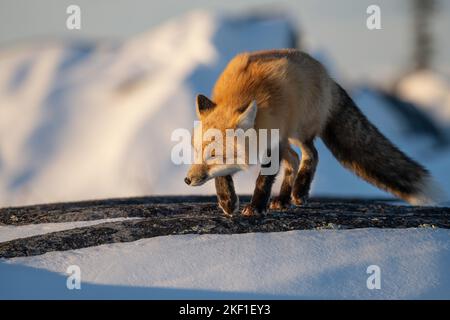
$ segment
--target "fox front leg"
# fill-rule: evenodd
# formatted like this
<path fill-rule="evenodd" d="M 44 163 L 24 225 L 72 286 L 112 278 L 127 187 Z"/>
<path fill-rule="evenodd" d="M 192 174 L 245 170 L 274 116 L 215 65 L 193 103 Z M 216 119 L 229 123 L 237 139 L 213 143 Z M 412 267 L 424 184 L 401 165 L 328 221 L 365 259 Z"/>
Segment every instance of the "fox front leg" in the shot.
<path fill-rule="evenodd" d="M 254 216 L 260 215 L 266 213 L 268 203 L 270 196 L 272 186 L 275 179 L 276 175 L 263 175 L 260 173 L 257 179 L 255 189 L 250 203 L 243 209 L 242 215 L 249 217 Z"/>
<path fill-rule="evenodd" d="M 262 174 L 263 169 L 259 174 L 251 201 L 243 210 L 242 215 L 249 217 L 253 216 L 257 216 L 266 213 L 268 204 L 270 198 L 272 186 L 274 182 L 279 169 L 280 163 L 280 156 L 279 156 L 276 165 L 276 172 L 273 174 L 268 174 L 266 175 Z M 273 163 L 271 160 L 268 164 L 263 164 L 261 168 L 271 168 Z M 280 151 L 284 149 L 280 147 L 278 151 L 279 155 L 284 154 Z M 272 150 L 268 150 L 268 155 L 272 154 Z"/>
<path fill-rule="evenodd" d="M 233 180 L 231 175 L 215 177 L 215 184 L 219 207 L 221 208 L 226 216 L 231 216 L 238 211 L 239 207 L 239 199 L 235 192 Z"/>

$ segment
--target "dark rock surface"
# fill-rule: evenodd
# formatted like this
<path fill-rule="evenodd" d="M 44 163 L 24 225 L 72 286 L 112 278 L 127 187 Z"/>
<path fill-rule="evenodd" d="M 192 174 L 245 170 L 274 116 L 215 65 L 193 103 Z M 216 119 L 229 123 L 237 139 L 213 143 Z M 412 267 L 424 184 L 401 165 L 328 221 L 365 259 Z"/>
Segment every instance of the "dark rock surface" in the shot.
<path fill-rule="evenodd" d="M 125 217 L 137 217 L 141 219 L 102 223 L 97 225 L 44 234 L 0 243 L 0 257 L 6 258 L 44 254 L 45 252 L 76 249 L 110 243 L 135 241 L 139 239 L 159 236 L 179 234 L 224 234 L 258 232 L 273 232 L 308 229 L 345 229 L 373 227 L 378 228 L 398 228 L 427 227 L 450 228 L 450 208 L 400 206 L 390 204 L 385 200 L 334 199 L 328 198 L 313 199 L 305 206 L 277 212 L 273 211 L 262 217 L 249 219 L 238 215 L 232 218 L 225 217 L 217 206 L 215 196 L 190 196 L 186 197 L 154 197 L 102 200 L 73 203 L 64 203 L 0 209 L 0 225 L 21 225 L 42 223 L 80 221 Z M 247 202 L 249 197 L 241 197 L 241 203 Z"/>

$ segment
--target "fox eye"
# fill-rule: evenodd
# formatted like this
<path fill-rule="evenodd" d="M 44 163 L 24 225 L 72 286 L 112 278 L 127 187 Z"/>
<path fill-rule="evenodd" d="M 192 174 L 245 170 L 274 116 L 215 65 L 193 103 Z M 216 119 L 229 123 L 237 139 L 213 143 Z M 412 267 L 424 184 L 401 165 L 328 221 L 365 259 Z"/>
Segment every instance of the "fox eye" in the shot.
<path fill-rule="evenodd" d="M 207 163 L 216 164 L 220 164 L 223 162 L 222 153 L 219 151 L 217 152 L 213 150 L 205 157 L 205 162 Z"/>
<path fill-rule="evenodd" d="M 206 160 L 208 160 L 212 159 L 216 157 L 216 153 L 214 150 L 208 154 L 206 158 Z"/>

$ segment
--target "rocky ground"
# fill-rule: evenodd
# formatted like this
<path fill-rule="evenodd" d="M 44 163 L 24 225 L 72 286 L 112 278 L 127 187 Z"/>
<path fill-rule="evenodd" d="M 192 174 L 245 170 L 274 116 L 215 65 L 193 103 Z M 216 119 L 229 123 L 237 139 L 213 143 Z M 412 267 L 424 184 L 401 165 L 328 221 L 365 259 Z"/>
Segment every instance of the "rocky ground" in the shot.
<path fill-rule="evenodd" d="M 415 207 L 394 205 L 385 200 L 340 199 L 322 198 L 311 199 L 307 205 L 283 211 L 273 211 L 263 217 L 249 219 L 238 215 L 232 218 L 225 217 L 218 208 L 215 197 L 209 196 L 200 197 L 196 196 L 178 197 L 170 196 L 103 200 L 72 203 L 64 203 L 0 209 L 0 225 L 18 226 L 31 224 L 95 220 L 109 218 L 133 217 L 137 219 L 103 223 L 91 226 L 44 234 L 0 243 L 0 257 L 7 258 L 43 254 L 47 252 L 82 248 L 117 242 L 129 242 L 144 238 L 177 234 L 224 234 L 258 232 L 273 232 L 308 229 L 405 228 L 425 227 L 450 228 L 450 208 L 434 207 Z M 250 197 L 241 197 L 241 203 L 247 202 Z"/>

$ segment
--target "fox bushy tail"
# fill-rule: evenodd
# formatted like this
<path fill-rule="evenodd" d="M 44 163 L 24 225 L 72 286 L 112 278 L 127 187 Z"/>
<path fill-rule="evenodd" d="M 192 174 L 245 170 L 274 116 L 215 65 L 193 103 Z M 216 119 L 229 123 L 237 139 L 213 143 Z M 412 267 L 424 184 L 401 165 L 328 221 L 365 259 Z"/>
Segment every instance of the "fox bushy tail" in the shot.
<path fill-rule="evenodd" d="M 337 85 L 338 98 L 337 103 L 333 108 L 326 126 L 321 136 L 324 142 L 341 164 L 368 182 L 414 205 L 431 205 L 435 203 L 440 195 L 439 189 L 434 183 L 428 171 L 422 166 L 403 153 L 395 146 L 364 116 L 344 89 Z"/>

